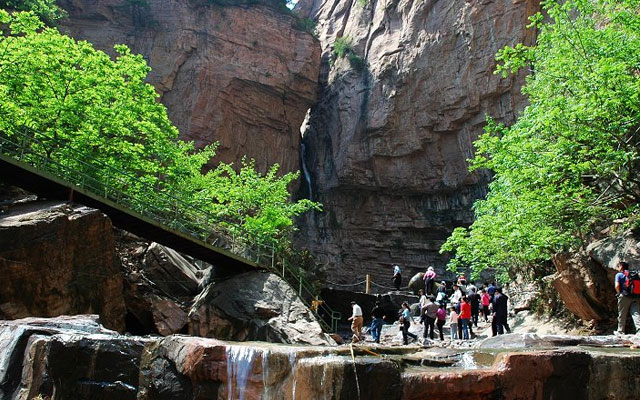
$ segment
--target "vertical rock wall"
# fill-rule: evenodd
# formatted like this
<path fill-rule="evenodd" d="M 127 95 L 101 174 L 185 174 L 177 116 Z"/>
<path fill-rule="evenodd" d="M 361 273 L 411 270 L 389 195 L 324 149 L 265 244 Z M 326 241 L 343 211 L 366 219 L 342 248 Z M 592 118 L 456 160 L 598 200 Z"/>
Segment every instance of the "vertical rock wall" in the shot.
<path fill-rule="evenodd" d="M 167 106 L 170 118 L 180 130 L 183 139 L 196 141 L 196 146 L 220 142 L 217 160 L 238 163 L 244 155 L 256 159 L 256 164 L 261 171 L 278 162 L 284 172 L 299 170 L 299 129 L 307 109 L 315 102 L 320 53 L 319 43 L 310 34 L 298 29 L 295 18 L 263 5 L 235 6 L 208 5 L 209 0 L 149 0 L 141 1 L 119 0 L 64 0 L 60 3 L 70 16 L 61 22 L 61 29 L 76 38 L 87 40 L 102 50 L 113 53 L 113 45 L 123 43 L 144 56 L 152 70 L 149 79 L 161 95 L 161 102 Z"/>
<path fill-rule="evenodd" d="M 318 20 L 318 30 L 323 49 L 319 102 L 311 109 L 303 139 L 306 149 L 306 164 L 310 172 L 312 197 L 324 204 L 324 211 L 302 220 L 298 241 L 332 267 L 331 280 L 346 283 L 362 280 L 367 271 L 375 282 L 390 286 L 391 264 L 403 264 L 405 280 L 430 265 L 442 268 L 447 260 L 437 253 L 440 246 L 454 227 L 472 223 L 472 202 L 486 193 L 487 176 L 483 173 L 468 173 L 466 160 L 473 155 L 473 141 L 482 133 L 486 113 L 500 121 L 511 122 L 526 103 L 520 92 L 525 75 L 503 79 L 493 73 L 495 66 L 494 55 L 501 47 L 521 42 L 532 43 L 533 32 L 525 29 L 527 17 L 539 9 L 539 0 L 463 1 L 368 0 L 364 5 L 355 0 L 301 0 L 297 11 Z M 332 46 L 339 36 L 350 42 L 352 50 L 343 58 L 332 56 Z M 303 185 L 303 195 L 308 195 L 307 185 Z"/>
<path fill-rule="evenodd" d="M 0 215 L 0 275 L 2 283 L 0 287 L 0 319 L 15 319 L 33 316 L 46 317 L 79 314 L 99 314 L 103 324 L 112 329 L 124 331 L 125 305 L 123 295 L 123 281 L 114 249 L 115 243 L 110 219 L 97 210 L 70 203 L 40 201 L 14 205 Z"/>

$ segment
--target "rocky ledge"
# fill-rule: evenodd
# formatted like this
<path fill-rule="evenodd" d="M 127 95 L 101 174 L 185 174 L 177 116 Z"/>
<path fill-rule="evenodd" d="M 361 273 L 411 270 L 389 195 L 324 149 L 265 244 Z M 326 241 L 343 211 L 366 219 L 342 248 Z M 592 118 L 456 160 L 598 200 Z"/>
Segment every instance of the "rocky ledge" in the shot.
<path fill-rule="evenodd" d="M 322 398 L 345 399 L 422 399 L 428 397 L 442 399 L 565 399 L 636 399 L 635 389 L 640 382 L 640 352 L 624 347 L 639 339 L 631 337 L 611 337 L 594 340 L 573 338 L 591 346 L 561 347 L 563 341 L 527 335 L 529 349 L 512 349 L 525 339 L 522 335 L 507 335 L 495 340 L 492 350 L 428 349 L 412 347 L 370 349 L 365 346 L 318 347 L 226 342 L 220 340 L 177 335 L 166 337 L 123 336 L 102 327 L 94 315 L 45 319 L 31 318 L 13 321 L 0 321 L 0 399 L 31 399 L 38 395 L 60 399 L 163 399 L 256 398 L 309 399 Z M 536 346 L 550 344 L 554 347 L 536 350 Z"/>

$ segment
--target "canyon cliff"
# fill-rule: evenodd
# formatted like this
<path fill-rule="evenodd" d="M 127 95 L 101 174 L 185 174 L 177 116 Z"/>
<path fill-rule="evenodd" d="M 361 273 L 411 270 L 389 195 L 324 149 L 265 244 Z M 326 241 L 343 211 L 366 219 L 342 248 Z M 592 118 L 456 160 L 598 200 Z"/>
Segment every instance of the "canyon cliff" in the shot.
<path fill-rule="evenodd" d="M 447 256 L 437 252 L 454 227 L 472 223 L 471 203 L 485 194 L 488 177 L 484 172 L 469 173 L 467 161 L 473 154 L 473 142 L 483 131 L 486 114 L 501 122 L 511 123 L 526 103 L 520 92 L 525 77 L 521 74 L 504 79 L 494 73 L 496 52 L 506 45 L 533 42 L 535 32 L 525 29 L 528 17 L 540 8 L 537 0 L 507 1 L 409 1 L 301 0 L 297 7 L 299 14 L 318 20 L 317 30 L 323 50 L 318 103 L 310 110 L 303 134 L 306 165 L 310 182 L 301 185 L 303 194 L 323 203 L 325 212 L 307 216 L 300 224 L 299 245 L 306 247 L 328 266 L 330 281 L 348 283 L 362 280 L 365 273 L 371 273 L 374 282 L 391 287 L 391 264 L 403 265 L 405 284 L 412 275 L 432 264 L 443 274 Z M 332 52 L 338 37 L 346 49 L 343 58 Z"/>
<path fill-rule="evenodd" d="M 75 38 L 89 41 L 96 47 L 111 54 L 115 44 L 126 44 L 136 53 L 142 54 L 151 68 L 149 80 L 161 95 L 160 100 L 168 109 L 169 117 L 180 130 L 181 139 L 193 140 L 198 147 L 218 141 L 219 145 L 216 161 L 239 163 L 243 156 L 255 159 L 259 170 L 264 171 L 274 163 L 280 164 L 282 172 L 299 171 L 300 126 L 308 108 L 315 102 L 320 54 L 320 45 L 312 35 L 299 28 L 299 19 L 263 4 L 223 6 L 204 0 L 180 0 L 167 2 L 162 0 L 131 1 L 127 0 L 66 0 L 59 2 L 69 15 L 59 23 L 61 30 Z"/>

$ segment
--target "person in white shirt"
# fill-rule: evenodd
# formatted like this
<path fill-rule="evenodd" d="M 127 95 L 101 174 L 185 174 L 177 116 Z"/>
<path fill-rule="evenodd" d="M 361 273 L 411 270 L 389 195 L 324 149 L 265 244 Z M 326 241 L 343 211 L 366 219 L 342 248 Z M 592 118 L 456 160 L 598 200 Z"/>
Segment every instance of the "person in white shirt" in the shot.
<path fill-rule="evenodd" d="M 394 288 L 395 286 L 396 291 L 400 291 L 401 281 L 401 270 L 399 266 L 398 265 L 394 265 L 393 270 L 393 277 L 392 277 Z"/>
<path fill-rule="evenodd" d="M 352 321 L 351 328 L 353 335 L 352 340 L 354 343 L 362 340 L 363 313 L 361 307 L 354 301 L 351 302 L 352 308 L 352 316 L 348 320 Z"/>

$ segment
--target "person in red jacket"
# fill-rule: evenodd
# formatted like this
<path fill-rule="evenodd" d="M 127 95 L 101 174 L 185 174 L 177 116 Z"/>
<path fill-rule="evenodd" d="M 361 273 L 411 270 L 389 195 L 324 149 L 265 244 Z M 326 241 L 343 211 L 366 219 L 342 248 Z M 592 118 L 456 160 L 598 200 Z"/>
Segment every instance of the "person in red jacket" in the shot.
<path fill-rule="evenodd" d="M 463 296 L 462 301 L 460 308 L 461 312 L 459 322 L 462 327 L 463 339 L 468 340 L 469 338 L 469 324 L 471 317 L 471 305 L 467 296 Z"/>

